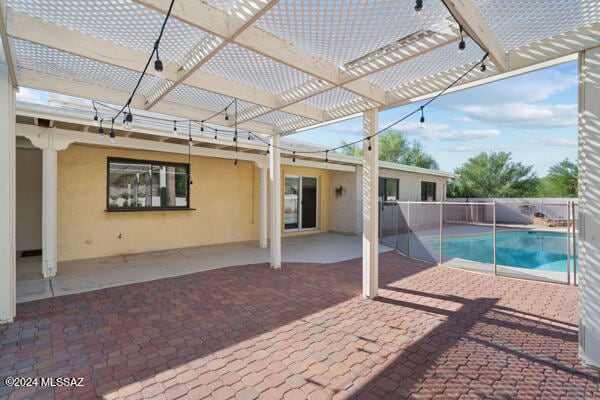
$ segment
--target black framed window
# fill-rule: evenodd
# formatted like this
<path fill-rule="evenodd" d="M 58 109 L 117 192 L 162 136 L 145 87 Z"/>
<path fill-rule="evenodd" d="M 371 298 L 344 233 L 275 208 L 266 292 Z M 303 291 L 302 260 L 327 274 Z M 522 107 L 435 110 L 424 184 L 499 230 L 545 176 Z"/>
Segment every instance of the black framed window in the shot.
<path fill-rule="evenodd" d="M 185 164 L 118 158 L 107 158 L 107 210 L 112 211 L 183 209 L 189 209 L 189 165 Z"/>
<path fill-rule="evenodd" d="M 399 180 L 394 178 L 389 178 L 379 177 L 379 189 L 378 187 L 379 194 L 379 199 L 383 201 L 397 201 L 399 196 Z"/>
<path fill-rule="evenodd" d="M 428 182 L 422 181 L 421 184 L 421 201 L 436 201 L 436 183 L 434 182 Z"/>

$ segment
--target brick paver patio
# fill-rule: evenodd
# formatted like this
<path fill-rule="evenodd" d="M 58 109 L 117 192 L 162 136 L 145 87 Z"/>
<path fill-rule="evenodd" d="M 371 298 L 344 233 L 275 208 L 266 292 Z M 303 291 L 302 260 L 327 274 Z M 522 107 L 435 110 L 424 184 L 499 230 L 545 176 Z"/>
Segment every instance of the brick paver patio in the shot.
<path fill-rule="evenodd" d="M 354 260 L 330 265 L 286 264 L 280 272 L 271 270 L 265 265 L 240 266 L 18 305 L 18 321 L 0 327 L 0 376 L 22 376 L 84 377 L 85 386 L 77 388 L 9 388 L 0 383 L 0 397 L 45 399 L 54 398 L 158 398 L 319 399 L 356 397 L 361 399 L 436 398 L 552 399 L 557 398 L 593 398 L 600 395 L 599 372 L 581 366 L 577 357 L 577 289 L 478 274 L 423 264 L 389 252 L 380 256 L 380 298 L 372 302 L 361 297 L 361 260 Z"/>

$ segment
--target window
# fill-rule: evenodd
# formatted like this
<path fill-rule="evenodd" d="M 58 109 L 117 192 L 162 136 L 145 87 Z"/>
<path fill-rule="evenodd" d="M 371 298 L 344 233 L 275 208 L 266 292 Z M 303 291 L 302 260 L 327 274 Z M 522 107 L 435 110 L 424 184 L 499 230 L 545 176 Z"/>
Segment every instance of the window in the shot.
<path fill-rule="evenodd" d="M 421 200 L 424 201 L 436 201 L 436 183 L 432 182 L 421 182 Z"/>
<path fill-rule="evenodd" d="M 399 180 L 392 178 L 383 178 L 379 177 L 379 199 L 382 201 L 394 201 L 398 200 L 399 194 Z"/>
<path fill-rule="evenodd" d="M 107 197 L 107 210 L 115 211 L 138 210 L 183 209 L 189 208 L 189 181 L 188 177 L 189 169 L 189 164 L 182 164 L 113 158 L 108 158 Z"/>

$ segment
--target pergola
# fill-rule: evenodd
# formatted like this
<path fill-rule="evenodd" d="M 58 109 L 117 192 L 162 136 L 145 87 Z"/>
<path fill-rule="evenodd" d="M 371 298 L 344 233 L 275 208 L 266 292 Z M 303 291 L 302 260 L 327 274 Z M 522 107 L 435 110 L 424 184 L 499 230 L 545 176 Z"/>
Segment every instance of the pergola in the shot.
<path fill-rule="evenodd" d="M 486 71 L 476 68 L 448 91 L 455 91 L 576 59 L 600 44 L 600 3 L 596 0 L 544 0 L 528 1 L 506 0 L 320 0 L 176 0 L 159 47 L 166 79 L 145 75 L 130 107 L 180 118 L 205 120 L 238 98 L 237 122 L 218 114 L 210 123 L 227 128 L 238 127 L 267 136 L 273 149 L 263 160 L 269 163 L 271 186 L 271 265 L 278 269 L 281 264 L 280 201 L 280 137 L 286 134 L 364 114 L 364 138 L 371 138 L 372 152 L 364 151 L 363 196 L 363 293 L 370 298 L 377 296 L 377 156 L 377 111 L 417 102 L 435 95 L 478 63 L 487 52 Z M 1 281 L 0 321 L 14 318 L 14 88 L 22 86 L 121 105 L 126 102 L 151 53 L 171 0 L 1 0 L 0 19 L 2 77 L 0 139 L 0 183 L 0 266 Z M 45 159 L 45 172 L 56 161 L 56 154 Z M 458 44 L 464 34 L 467 48 L 459 52 Z M 600 66 L 581 61 L 600 74 Z M 599 329 L 594 339 L 600 343 Z M 415 11 L 420 2 L 423 9 Z"/>

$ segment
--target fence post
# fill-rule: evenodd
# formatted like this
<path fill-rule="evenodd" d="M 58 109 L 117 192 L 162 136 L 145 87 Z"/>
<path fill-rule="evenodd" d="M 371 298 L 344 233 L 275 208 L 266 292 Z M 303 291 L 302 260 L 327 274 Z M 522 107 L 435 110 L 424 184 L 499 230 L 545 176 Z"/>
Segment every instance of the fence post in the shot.
<path fill-rule="evenodd" d="M 576 230 L 576 226 L 575 207 L 575 203 L 573 200 L 571 203 L 571 213 L 573 220 L 573 232 L 572 236 L 573 252 L 573 278 L 574 286 L 577 286 L 577 253 Z"/>
<path fill-rule="evenodd" d="M 396 250 L 400 250 L 398 248 L 398 230 L 400 210 L 400 204 L 397 200 L 395 210 L 396 214 L 395 225 L 395 245 L 394 245 Z"/>
<path fill-rule="evenodd" d="M 496 235 L 497 231 L 496 224 L 496 202 L 494 199 L 493 204 L 493 252 L 494 270 L 494 274 L 496 277 L 497 273 L 497 269 L 496 250 Z"/>
<path fill-rule="evenodd" d="M 407 201 L 407 233 L 408 237 L 407 241 L 408 245 L 407 251 L 409 258 L 410 256 L 410 243 L 411 235 L 410 216 L 410 201 Z"/>
<path fill-rule="evenodd" d="M 439 264 L 440 266 L 443 262 L 443 252 L 442 248 L 443 242 L 443 202 L 440 202 L 440 224 L 439 245 L 440 247 L 439 251 L 439 255 L 440 259 Z"/>
<path fill-rule="evenodd" d="M 571 208 L 570 201 L 568 201 L 567 204 L 567 275 L 567 284 L 570 285 L 570 267 L 571 261 L 570 263 L 571 253 L 570 243 L 571 237 L 570 238 L 571 229 L 571 223 L 572 225 L 571 217 L 572 219 L 571 212 Z"/>

